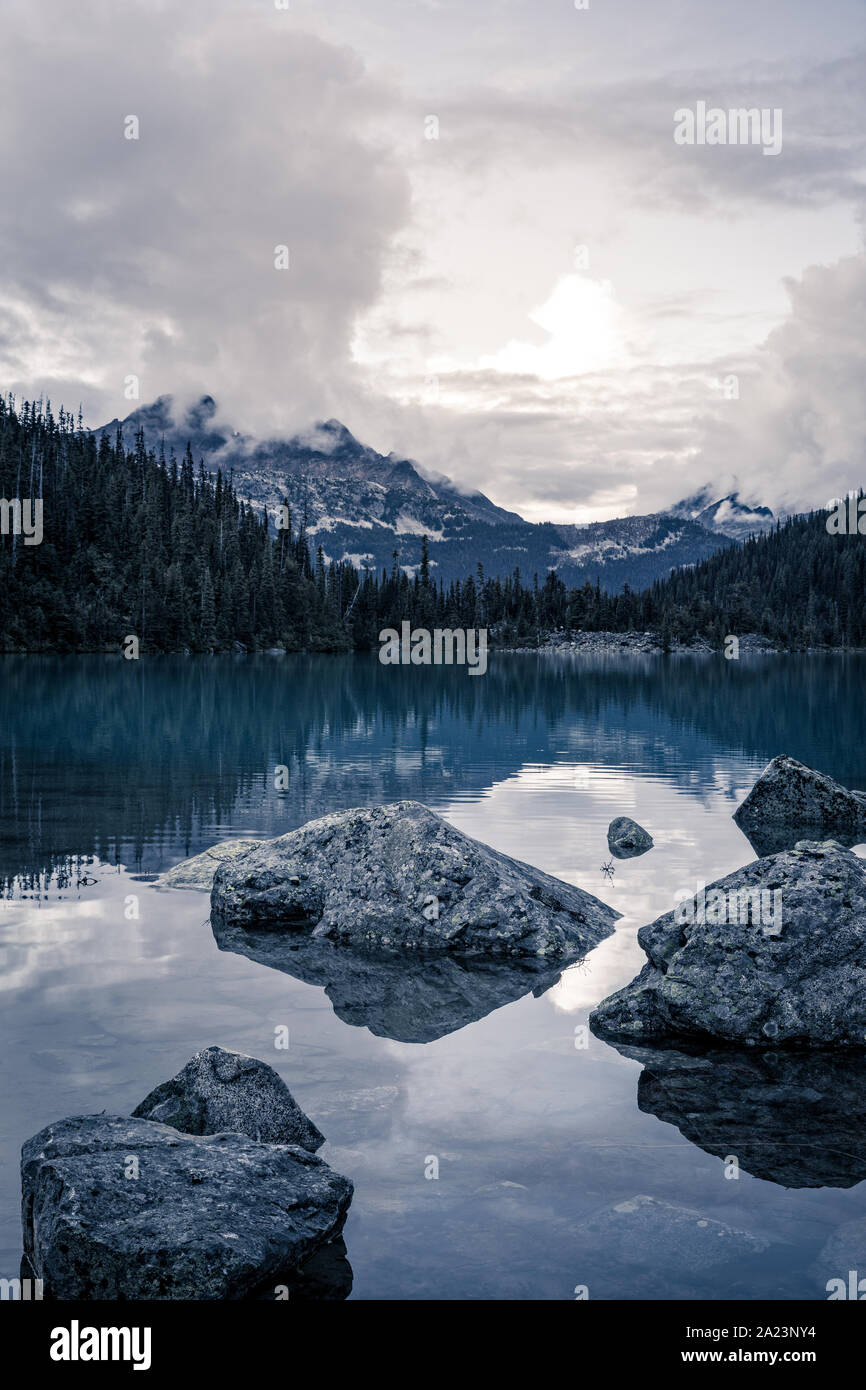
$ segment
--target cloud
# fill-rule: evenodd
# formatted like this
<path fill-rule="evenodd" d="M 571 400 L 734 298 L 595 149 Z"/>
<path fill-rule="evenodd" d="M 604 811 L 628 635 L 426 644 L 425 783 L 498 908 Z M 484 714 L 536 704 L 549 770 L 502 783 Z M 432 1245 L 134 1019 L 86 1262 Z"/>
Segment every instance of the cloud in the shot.
<path fill-rule="evenodd" d="M 714 360 L 657 364 L 641 359 L 625 367 L 550 379 L 528 372 L 509 373 L 505 366 L 454 370 L 439 377 L 440 406 L 393 420 L 399 448 L 425 432 L 420 420 L 436 419 L 427 429 L 427 461 L 533 520 L 588 521 L 626 513 L 660 510 L 710 482 L 720 495 L 737 488 L 743 500 L 764 503 L 780 513 L 816 507 L 866 482 L 866 400 L 862 387 L 862 364 L 866 356 L 866 255 L 860 254 L 786 278 L 789 314 L 756 348 Z M 527 354 L 545 352 L 545 346 L 525 346 Z"/>
<path fill-rule="evenodd" d="M 696 22 L 628 0 L 580 14 L 568 7 L 480 0 L 472 18 L 452 0 L 416 5 L 293 2 L 290 12 L 250 0 L 7 1 L 0 61 L 0 110 L 7 194 L 0 205 L 0 385 L 30 394 L 40 390 L 97 423 L 131 411 L 124 378 L 139 377 L 141 404 L 171 393 L 180 405 L 207 390 L 219 401 L 219 425 L 261 437 L 302 431 L 335 416 L 376 449 L 401 453 L 534 519 L 588 519 L 662 507 L 706 482 L 736 477 L 745 495 L 777 507 L 806 505 L 856 485 L 862 452 L 863 256 L 854 256 L 866 158 L 864 56 L 849 40 L 850 0 L 828 15 L 792 0 L 701 7 Z M 714 105 L 783 108 L 784 151 L 771 160 L 755 148 L 675 146 L 673 112 L 700 99 Z M 424 140 L 424 119 L 439 115 L 440 140 Z M 289 246 L 290 269 L 274 269 L 274 247 Z M 140 139 L 124 139 L 126 116 L 139 118 Z M 583 273 L 574 274 L 576 243 L 590 252 Z M 740 393 L 729 399 L 722 382 L 735 374 Z"/>
<path fill-rule="evenodd" d="M 771 333 L 753 362 L 753 376 L 724 423 L 716 420 L 707 430 L 700 459 L 709 478 L 720 463 L 740 458 L 740 471 L 758 496 L 776 508 L 791 509 L 825 505 L 829 498 L 862 486 L 866 480 L 866 398 L 863 391 L 863 362 L 866 357 L 866 254 L 841 259 L 831 266 L 810 266 L 800 278 L 785 281 L 791 305 L 789 317 Z"/>
<path fill-rule="evenodd" d="M 508 91 L 489 84 L 440 103 L 440 121 L 459 166 L 476 174 L 490 164 L 532 167 L 540 160 L 566 165 L 573 171 L 587 166 L 604 168 L 613 186 L 626 193 L 629 203 L 693 211 L 728 197 L 748 206 L 752 201 L 821 206 L 838 199 L 864 202 L 863 171 L 866 155 L 866 45 L 845 56 L 823 61 L 803 59 L 787 67 L 756 58 L 731 69 L 688 67 L 685 59 L 661 75 L 610 81 L 600 78 L 576 83 L 567 75 L 542 89 Z M 779 158 L 764 158 L 758 146 L 684 146 L 674 143 L 675 111 L 693 107 L 701 99 L 708 107 L 782 110 L 783 146 Z M 744 210 L 730 205 L 728 214 Z"/>
<path fill-rule="evenodd" d="M 13 7 L 4 22 L 0 117 L 4 131 L 7 190 L 0 217 L 0 368 L 6 385 L 62 393 L 87 387 L 89 413 L 127 413 L 123 378 L 138 375 L 142 401 L 209 390 L 241 428 L 284 428 L 342 412 L 362 386 L 350 350 L 354 319 L 377 298 L 389 243 L 409 213 L 409 182 L 390 152 L 372 139 L 369 128 L 390 98 L 351 51 L 298 31 L 283 11 L 227 11 L 207 4 L 106 6 L 93 0 L 72 7 L 49 0 L 37 7 Z M 275 247 L 288 246 L 290 269 L 275 270 Z M 138 117 L 140 139 L 123 138 L 128 116 Z"/>
<path fill-rule="evenodd" d="M 621 316 L 609 282 L 598 282 L 577 274 L 560 277 L 547 299 L 529 314 L 529 319 L 545 333 L 545 340 L 541 345 L 513 339 L 496 353 L 481 356 L 480 366 L 505 373 L 530 374 L 545 379 L 556 379 L 607 366 L 623 358 Z"/>

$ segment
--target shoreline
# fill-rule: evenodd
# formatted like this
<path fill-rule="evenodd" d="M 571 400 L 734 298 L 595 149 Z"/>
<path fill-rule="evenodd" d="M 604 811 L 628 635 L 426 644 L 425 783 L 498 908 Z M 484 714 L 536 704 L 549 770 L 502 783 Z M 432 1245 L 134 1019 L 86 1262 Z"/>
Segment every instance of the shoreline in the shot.
<path fill-rule="evenodd" d="M 666 647 L 659 634 L 648 631 L 610 631 L 575 630 L 548 634 L 537 645 L 527 646 L 500 645 L 495 639 L 489 643 L 488 654 L 547 655 L 551 654 L 682 655 L 725 655 L 723 646 L 714 646 L 705 638 L 696 636 L 689 642 L 671 641 Z M 174 650 L 144 651 L 135 659 L 177 657 L 223 657 L 242 658 L 267 656 L 277 658 L 300 656 L 375 656 L 380 648 L 292 648 L 271 647 L 254 650 L 238 645 L 220 650 L 195 650 L 188 648 Z M 789 647 L 777 645 L 758 634 L 747 633 L 738 636 L 739 646 L 738 655 L 841 655 L 864 654 L 866 647 Z M 94 656 L 125 658 L 122 647 L 58 649 L 45 647 L 33 649 L 0 649 L 0 657 L 48 656 L 55 657 Z"/>
<path fill-rule="evenodd" d="M 584 653 L 590 654 L 681 655 L 726 655 L 722 646 L 713 646 L 706 638 L 696 637 L 687 643 L 673 641 L 665 647 L 659 634 L 632 630 L 621 632 L 579 630 L 569 633 L 551 634 L 537 647 L 505 647 L 491 646 L 490 652 L 507 652 L 517 654 L 561 654 Z M 790 648 L 778 645 L 758 634 L 747 633 L 740 636 L 737 658 L 744 655 L 775 655 L 862 654 L 866 649 L 859 647 L 827 647 Z"/>

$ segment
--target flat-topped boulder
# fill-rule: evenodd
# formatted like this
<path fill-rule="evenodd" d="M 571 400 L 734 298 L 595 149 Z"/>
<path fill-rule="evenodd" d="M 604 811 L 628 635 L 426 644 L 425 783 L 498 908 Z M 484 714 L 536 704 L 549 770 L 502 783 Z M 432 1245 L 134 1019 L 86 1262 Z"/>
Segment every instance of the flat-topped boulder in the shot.
<path fill-rule="evenodd" d="M 654 842 L 651 835 L 635 821 L 625 815 L 614 819 L 609 825 L 607 836 L 609 851 L 617 858 L 622 859 L 640 856 L 653 847 Z"/>
<path fill-rule="evenodd" d="M 35 1277 L 43 1279 L 49 1297 L 66 1300 L 224 1300 L 254 1297 L 340 1233 L 352 1196 L 352 1183 L 300 1146 L 262 1144 L 241 1134 L 191 1135 L 152 1121 L 103 1113 L 70 1117 L 48 1126 L 25 1143 L 22 1152 L 22 1214 L 25 1254 Z"/>
<path fill-rule="evenodd" d="M 232 1131 L 269 1143 L 297 1144 L 310 1151 L 318 1150 L 325 1138 L 296 1103 L 285 1083 L 274 1069 L 258 1059 L 212 1046 L 197 1053 L 176 1076 L 152 1090 L 133 1112 L 134 1116 L 169 1125 L 185 1133 L 203 1135 Z"/>
<path fill-rule="evenodd" d="M 216 844 L 200 854 L 176 864 L 159 878 L 156 887 L 211 891 L 216 868 L 223 862 L 235 860 L 260 844 L 261 840 L 249 839 L 233 839 Z"/>
<path fill-rule="evenodd" d="M 602 1002 L 591 1015 L 591 1027 L 602 1037 L 629 1042 L 681 1037 L 711 1037 L 730 1044 L 771 1046 L 804 1045 L 866 1047 L 866 862 L 836 842 L 800 842 L 795 849 L 755 861 L 720 880 L 641 929 L 637 937 L 649 960 L 633 982 Z"/>
<path fill-rule="evenodd" d="M 848 832 L 848 838 L 860 831 L 866 839 L 866 793 L 850 790 L 832 778 L 785 754 L 773 759 L 763 771 L 746 797 L 734 813 L 735 822 L 751 837 L 764 835 L 776 839 L 790 831 L 790 844 L 796 838 L 824 838 L 815 831 L 835 830 Z"/>
<path fill-rule="evenodd" d="M 235 861 L 221 864 L 214 877 L 211 911 L 226 925 L 306 933 L 362 949 L 448 951 L 468 955 L 506 954 L 575 959 L 609 935 L 619 914 L 587 892 L 496 851 L 467 836 L 425 806 L 410 800 L 379 807 L 336 812 L 262 845 Z"/>

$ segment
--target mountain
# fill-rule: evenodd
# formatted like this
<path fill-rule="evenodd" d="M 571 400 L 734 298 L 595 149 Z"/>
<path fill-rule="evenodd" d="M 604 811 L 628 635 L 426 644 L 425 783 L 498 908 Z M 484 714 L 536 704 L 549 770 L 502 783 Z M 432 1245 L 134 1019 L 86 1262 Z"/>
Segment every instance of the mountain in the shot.
<path fill-rule="evenodd" d="M 321 544 L 329 559 L 350 558 L 357 566 L 390 567 L 395 547 L 404 566 L 419 563 L 421 537 L 426 534 L 432 544 L 445 540 L 458 542 L 474 524 L 524 523 L 518 515 L 497 506 L 480 492 L 460 492 L 448 478 L 425 478 L 413 462 L 393 454 L 383 455 L 360 443 L 344 425 L 334 419 L 319 423 L 303 434 L 286 439 L 256 440 L 240 433 L 222 431 L 214 425 L 217 408 L 213 398 L 207 395 L 177 417 L 171 396 L 163 396 L 120 420 L 115 419 L 94 432 L 112 439 L 119 427 L 129 445 L 138 431 L 143 431 L 146 447 L 181 457 L 189 443 L 196 464 L 200 459 L 208 469 L 232 473 L 237 492 L 273 515 L 285 498 L 290 503 L 296 527 L 306 521 L 306 532 L 313 545 Z"/>
<path fill-rule="evenodd" d="M 765 506 L 743 503 L 736 491 L 720 499 L 714 498 L 713 491 L 709 485 L 705 485 L 700 491 L 690 498 L 684 499 L 669 509 L 671 515 L 695 521 L 711 532 L 740 540 L 750 535 L 758 534 L 773 528 L 777 522 L 773 512 Z"/>
<path fill-rule="evenodd" d="M 233 475 L 236 491 L 272 515 L 286 498 L 297 526 L 303 523 L 312 546 L 321 545 L 327 560 L 350 560 L 356 567 L 391 568 L 395 549 L 402 567 L 412 574 L 420 564 L 422 537 L 427 535 L 432 572 L 438 580 L 465 579 L 481 562 L 487 575 L 505 575 L 518 568 L 526 580 L 554 569 L 569 587 L 598 580 L 604 589 L 618 593 L 626 583 L 636 590 L 668 575 L 674 567 L 697 563 L 738 539 L 746 516 L 767 512 L 762 507 L 751 513 L 732 496 L 715 502 L 702 492 L 666 512 L 582 525 L 532 523 L 492 502 L 480 491 L 462 491 L 451 479 L 426 473 L 414 461 L 393 454 L 383 455 L 362 444 L 343 424 L 332 418 L 290 438 L 261 440 L 216 426 L 217 403 L 208 395 L 181 411 L 167 395 L 95 430 L 113 440 L 119 428 L 129 447 L 140 429 L 147 447 L 180 458 L 189 444 L 195 462 Z M 722 524 L 730 516 L 732 531 Z"/>
<path fill-rule="evenodd" d="M 732 543 L 731 538 L 721 533 L 710 532 L 701 522 L 663 512 L 640 516 L 632 516 L 580 526 L 559 525 L 556 529 L 564 544 L 562 549 L 554 549 L 557 570 L 569 586 L 599 576 L 603 587 L 612 592 L 619 592 L 626 583 L 633 589 L 647 588 L 655 579 L 666 577 L 672 569 L 697 563 Z"/>

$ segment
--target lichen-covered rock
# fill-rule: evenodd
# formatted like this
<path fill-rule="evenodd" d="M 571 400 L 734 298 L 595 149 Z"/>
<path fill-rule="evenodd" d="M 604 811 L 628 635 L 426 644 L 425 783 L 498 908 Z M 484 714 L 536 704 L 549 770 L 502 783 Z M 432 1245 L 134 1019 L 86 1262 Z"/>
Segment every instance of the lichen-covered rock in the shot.
<path fill-rule="evenodd" d="M 722 879 L 639 931 L 638 939 L 649 960 L 633 983 L 603 1001 L 591 1015 L 591 1026 L 599 1036 L 634 1042 L 675 1037 L 713 1037 L 732 1044 L 866 1046 L 866 863 L 836 842 L 801 842 L 796 849 L 756 861 Z"/>
<path fill-rule="evenodd" d="M 251 849 L 258 847 L 262 842 L 254 839 L 232 839 L 215 845 L 200 854 L 175 865 L 160 877 L 156 887 L 211 891 L 216 868 L 222 863 L 236 860 L 244 855 Z"/>
<path fill-rule="evenodd" d="M 333 813 L 257 848 L 238 861 L 221 865 L 214 875 L 212 910 L 227 925 L 305 932 L 362 949 L 450 951 L 470 955 L 507 954 L 575 958 L 609 934 L 619 914 L 588 893 L 470 839 L 422 804 L 406 801 L 384 806 Z"/>
<path fill-rule="evenodd" d="M 755 833 L 768 832 L 777 836 L 788 829 L 795 838 L 806 838 L 804 832 L 831 829 L 866 832 L 866 793 L 851 791 L 830 777 L 786 755 L 780 755 L 770 762 L 734 814 L 734 819 L 750 837 Z"/>
<path fill-rule="evenodd" d="M 622 859 L 636 857 L 643 854 L 653 847 L 654 842 L 649 833 L 633 820 L 625 816 L 615 818 L 610 824 L 607 833 L 609 851 L 617 858 Z"/>
<path fill-rule="evenodd" d="M 285 1083 L 273 1068 L 254 1058 L 213 1046 L 198 1052 L 176 1076 L 152 1090 L 133 1112 L 134 1116 L 169 1125 L 185 1133 L 200 1135 L 231 1131 L 265 1142 L 281 1144 L 297 1144 L 311 1151 L 318 1150 L 325 1138 L 296 1103 Z"/>
<path fill-rule="evenodd" d="M 29 1264 L 52 1298 L 96 1300 L 238 1299 L 255 1296 L 284 1271 L 296 1269 L 314 1250 L 339 1235 L 352 1195 L 352 1183 L 299 1146 L 261 1144 L 240 1134 L 186 1135 L 168 1126 L 141 1119 L 101 1114 L 69 1117 L 43 1129 L 23 1145 L 21 1170 L 24 1247 Z"/>

